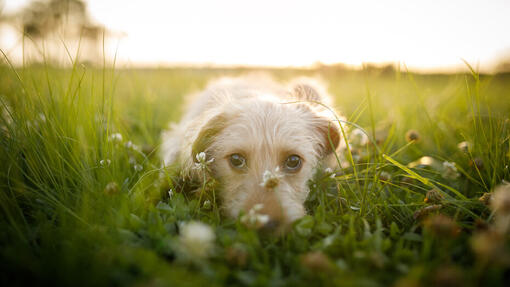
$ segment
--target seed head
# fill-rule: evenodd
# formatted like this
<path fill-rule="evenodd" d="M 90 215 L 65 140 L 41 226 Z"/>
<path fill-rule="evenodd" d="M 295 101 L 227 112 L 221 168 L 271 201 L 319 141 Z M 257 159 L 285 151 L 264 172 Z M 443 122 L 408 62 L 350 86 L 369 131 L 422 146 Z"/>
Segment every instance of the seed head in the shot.
<path fill-rule="evenodd" d="M 482 170 L 484 167 L 484 163 L 482 159 L 483 158 L 477 157 L 473 158 L 475 159 L 470 160 L 469 164 L 470 166 L 479 170 Z"/>
<path fill-rule="evenodd" d="M 416 142 L 420 140 L 420 135 L 417 130 L 412 129 L 408 131 L 407 132 L 405 136 L 406 137 L 406 141 L 411 142 L 413 141 Z"/>
<path fill-rule="evenodd" d="M 464 142 L 460 142 L 457 146 L 462 152 L 467 153 L 472 149 L 472 145 L 471 143 L 467 141 L 462 141 Z"/>
<path fill-rule="evenodd" d="M 485 205 L 488 206 L 490 205 L 491 197 L 492 193 L 487 193 L 487 192 L 483 194 L 478 200 Z"/>
<path fill-rule="evenodd" d="M 434 188 L 428 191 L 424 200 L 424 202 L 432 204 L 436 204 L 441 203 L 444 198 L 440 191 Z"/>

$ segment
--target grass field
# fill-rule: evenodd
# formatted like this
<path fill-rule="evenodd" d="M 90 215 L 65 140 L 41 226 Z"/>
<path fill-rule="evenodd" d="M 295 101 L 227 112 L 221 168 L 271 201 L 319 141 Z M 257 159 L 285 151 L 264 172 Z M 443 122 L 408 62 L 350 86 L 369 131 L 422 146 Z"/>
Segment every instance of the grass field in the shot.
<path fill-rule="evenodd" d="M 265 286 L 353 285 L 358 286 L 499 286 L 510 280 L 510 242 L 507 230 L 510 206 L 508 194 L 490 207 L 484 199 L 497 188 L 504 195 L 510 191 L 504 180 L 510 181 L 510 75 L 480 75 L 476 74 L 422 75 L 389 69 L 368 69 L 356 71 L 328 67 L 312 70 L 275 69 L 265 71 L 281 81 L 297 76 L 320 76 L 329 83 L 329 90 L 336 100 L 336 106 L 350 121 L 364 128 L 369 136 L 369 142 L 358 132 L 349 136 L 351 147 L 346 156 L 351 166 L 337 169 L 336 177 L 319 170 L 310 185 L 311 193 L 306 205 L 309 214 L 296 222 L 290 232 L 282 236 L 271 236 L 246 228 L 239 221 L 222 217 L 212 196 L 217 191 L 213 182 L 187 183 L 178 177 L 178 171 L 163 171 L 157 155 L 161 132 L 169 122 L 179 120 L 187 94 L 203 88 L 210 79 L 224 75 L 235 75 L 251 72 L 246 69 L 134 69 L 88 68 L 80 64 L 68 69 L 40 66 L 12 69 L 5 63 L 0 70 L 0 285 L 5 286 L 19 285 L 88 286 L 209 286 L 232 285 Z M 203 195 L 201 201 L 188 191 L 197 187 Z M 207 227 L 193 225 L 193 221 L 203 222 L 212 228 L 213 237 Z"/>

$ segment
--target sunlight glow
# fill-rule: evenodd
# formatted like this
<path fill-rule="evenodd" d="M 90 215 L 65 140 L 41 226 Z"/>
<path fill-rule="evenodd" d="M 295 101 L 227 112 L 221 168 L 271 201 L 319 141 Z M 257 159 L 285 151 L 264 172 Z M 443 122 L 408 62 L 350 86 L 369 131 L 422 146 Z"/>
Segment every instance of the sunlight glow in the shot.
<path fill-rule="evenodd" d="M 110 57 L 114 54 L 118 44 L 118 59 L 120 63 L 132 65 L 212 64 L 218 65 L 307 66 L 318 62 L 329 64 L 338 62 L 357 66 L 365 62 L 381 63 L 390 62 L 401 62 L 411 68 L 425 70 L 436 69 L 450 69 L 462 66 L 461 58 L 485 68 L 492 68 L 510 47 L 510 38 L 507 31 L 510 26 L 510 1 L 501 0 L 484 2 L 472 1 L 296 1 L 289 0 L 271 1 L 248 1 L 228 0 L 208 1 L 192 0 L 180 1 L 88 0 L 88 8 L 94 20 L 105 25 L 115 36 L 108 39 L 107 50 Z"/>

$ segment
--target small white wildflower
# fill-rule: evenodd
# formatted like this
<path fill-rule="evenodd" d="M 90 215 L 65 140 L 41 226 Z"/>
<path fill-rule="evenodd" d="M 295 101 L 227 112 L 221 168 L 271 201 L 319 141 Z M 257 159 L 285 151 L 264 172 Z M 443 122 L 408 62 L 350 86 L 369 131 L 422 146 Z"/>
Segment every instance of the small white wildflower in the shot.
<path fill-rule="evenodd" d="M 112 142 L 117 143 L 122 142 L 123 138 L 121 134 L 119 133 L 114 133 L 109 136 L 109 141 Z"/>
<path fill-rule="evenodd" d="M 206 158 L 206 156 L 205 152 L 201 152 L 197 154 L 196 155 L 196 160 L 199 162 L 205 162 Z"/>
<path fill-rule="evenodd" d="M 205 200 L 202 206 L 205 210 L 210 210 L 212 206 L 211 201 L 209 200 Z"/>
<path fill-rule="evenodd" d="M 143 170 L 143 166 L 139 164 L 136 164 L 133 166 L 134 170 L 138 172 Z"/>
<path fill-rule="evenodd" d="M 336 236 L 330 235 L 325 238 L 324 237 L 323 243 L 325 247 L 331 246 L 334 241 L 335 237 Z"/>
<path fill-rule="evenodd" d="M 172 198 L 174 194 L 173 189 L 169 189 L 168 192 L 169 198 Z"/>
<path fill-rule="evenodd" d="M 444 162 L 443 163 L 443 172 L 442 174 L 443 178 L 448 179 L 456 179 L 460 176 L 457 169 L 455 165 L 455 163 L 446 161 Z"/>
<path fill-rule="evenodd" d="M 360 147 L 361 146 L 365 146 L 368 142 L 369 141 L 368 137 L 365 132 L 358 128 L 356 128 L 350 133 L 349 138 L 349 143 L 354 146 Z"/>
<path fill-rule="evenodd" d="M 132 143 L 132 141 L 129 141 L 125 143 L 125 147 L 129 149 L 136 150 L 134 151 L 139 151 L 141 150 L 139 146 L 135 144 Z"/>
<path fill-rule="evenodd" d="M 130 157 L 128 161 L 130 165 L 135 165 L 137 163 L 135 158 L 134 157 Z"/>
<path fill-rule="evenodd" d="M 262 177 L 263 178 L 261 184 L 260 182 L 260 186 L 270 189 L 274 188 L 275 187 L 279 184 L 280 179 L 283 178 L 284 175 L 280 173 L 280 170 L 278 166 L 274 171 L 275 172 L 268 171 L 270 170 L 265 170 Z"/>
<path fill-rule="evenodd" d="M 210 163 L 214 162 L 214 158 L 207 160 L 207 154 L 206 156 L 205 152 L 201 152 L 197 154 L 196 153 L 195 159 L 196 157 L 196 163 L 195 161 L 193 169 L 205 170 Z"/>
<path fill-rule="evenodd" d="M 472 144 L 471 143 L 467 141 L 462 141 L 464 142 L 460 142 L 457 146 L 462 152 L 467 153 L 471 150 L 472 146 Z"/>
<path fill-rule="evenodd" d="M 111 160 L 109 159 L 102 159 L 104 160 L 100 160 L 100 163 L 99 161 L 100 166 L 105 167 L 106 167 L 110 166 L 111 162 Z"/>
<path fill-rule="evenodd" d="M 256 204 L 247 212 L 249 213 L 244 214 L 240 219 L 241 222 L 249 227 L 256 228 L 262 227 L 263 226 L 268 223 L 270 219 L 269 215 L 259 213 L 260 210 L 262 210 L 264 205 L 259 203 L 260 204 Z"/>
<path fill-rule="evenodd" d="M 336 178 L 336 174 L 335 173 L 332 169 L 328 167 L 328 168 L 325 169 L 325 173 L 327 174 L 329 178 L 334 179 Z"/>
<path fill-rule="evenodd" d="M 46 122 L 46 118 L 44 114 L 43 113 L 39 113 L 39 115 L 38 115 L 41 122 Z"/>
<path fill-rule="evenodd" d="M 191 221 L 180 226 L 180 230 L 179 241 L 183 249 L 182 251 L 189 257 L 198 259 L 205 258 L 211 255 L 213 253 L 215 236 L 214 232 L 210 226 L 201 222 L 195 221 Z"/>

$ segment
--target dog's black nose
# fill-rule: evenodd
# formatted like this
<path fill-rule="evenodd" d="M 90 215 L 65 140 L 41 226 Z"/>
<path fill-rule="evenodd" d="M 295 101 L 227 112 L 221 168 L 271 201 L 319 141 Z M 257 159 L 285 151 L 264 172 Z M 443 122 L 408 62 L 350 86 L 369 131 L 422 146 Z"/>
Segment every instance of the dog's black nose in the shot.
<path fill-rule="evenodd" d="M 273 231 L 277 229 L 280 225 L 280 221 L 278 220 L 270 220 L 261 228 L 265 231 Z"/>

